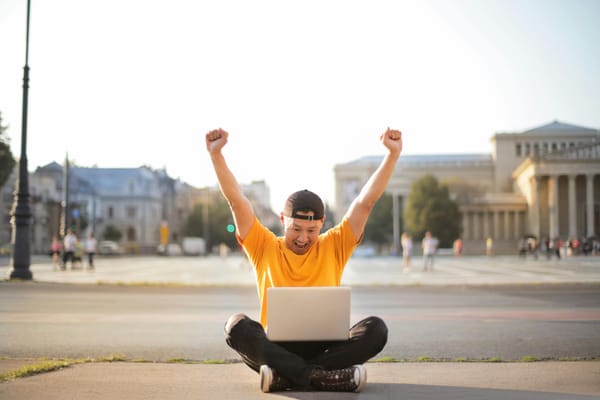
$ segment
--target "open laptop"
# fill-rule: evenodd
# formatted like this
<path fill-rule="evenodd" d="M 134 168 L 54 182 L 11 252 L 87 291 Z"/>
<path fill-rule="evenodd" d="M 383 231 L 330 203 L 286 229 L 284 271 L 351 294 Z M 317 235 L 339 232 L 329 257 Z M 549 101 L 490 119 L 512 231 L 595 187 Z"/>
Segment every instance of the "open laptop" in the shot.
<path fill-rule="evenodd" d="M 267 337 L 273 341 L 326 341 L 347 340 L 350 326 L 351 298 L 351 292 L 350 287 L 273 287 L 267 289 Z"/>

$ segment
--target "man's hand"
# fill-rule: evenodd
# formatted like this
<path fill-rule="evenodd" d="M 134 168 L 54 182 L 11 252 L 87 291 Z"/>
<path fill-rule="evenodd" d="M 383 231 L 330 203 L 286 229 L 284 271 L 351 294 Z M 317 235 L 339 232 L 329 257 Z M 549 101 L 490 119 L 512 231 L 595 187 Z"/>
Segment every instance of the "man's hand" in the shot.
<path fill-rule="evenodd" d="M 228 136 L 228 132 L 220 128 L 213 130 L 209 131 L 206 135 L 206 145 L 208 152 L 212 154 L 221 150 L 227 142 Z"/>
<path fill-rule="evenodd" d="M 381 135 L 380 139 L 385 146 L 392 154 L 399 155 L 402 150 L 402 133 L 398 130 L 391 129 L 388 127 L 386 131 Z"/>

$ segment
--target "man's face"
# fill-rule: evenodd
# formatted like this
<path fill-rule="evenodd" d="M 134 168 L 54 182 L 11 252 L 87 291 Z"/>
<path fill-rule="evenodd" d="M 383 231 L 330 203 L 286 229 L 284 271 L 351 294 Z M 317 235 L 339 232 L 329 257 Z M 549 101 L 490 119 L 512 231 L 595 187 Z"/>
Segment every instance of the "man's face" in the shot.
<path fill-rule="evenodd" d="M 282 215 L 281 218 L 284 228 L 284 235 L 286 246 L 296 254 L 301 255 L 307 253 L 310 248 L 316 241 L 323 225 L 324 219 L 318 220 L 306 220 L 288 217 Z M 299 215 L 313 215 L 313 212 L 298 212 Z"/>

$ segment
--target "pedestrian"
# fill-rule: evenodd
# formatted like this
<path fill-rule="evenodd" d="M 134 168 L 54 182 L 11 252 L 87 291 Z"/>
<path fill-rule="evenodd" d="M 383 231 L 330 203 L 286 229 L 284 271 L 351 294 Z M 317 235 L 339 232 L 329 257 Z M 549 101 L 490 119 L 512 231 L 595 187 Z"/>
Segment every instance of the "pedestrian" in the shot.
<path fill-rule="evenodd" d="M 51 253 L 53 261 L 53 266 L 54 270 L 56 270 L 61 267 L 60 266 L 60 257 L 62 250 L 62 244 L 58 238 L 57 236 L 53 236 L 51 246 Z"/>
<path fill-rule="evenodd" d="M 486 254 L 488 257 L 493 255 L 493 239 L 490 237 L 488 237 L 486 241 Z"/>
<path fill-rule="evenodd" d="M 404 232 L 401 236 L 401 240 L 403 260 L 403 272 L 410 272 L 410 264 L 412 252 L 413 243 L 412 242 L 412 237 L 408 233 Z"/>
<path fill-rule="evenodd" d="M 74 259 L 76 247 L 77 238 L 74 234 L 71 229 L 68 229 L 66 234 L 63 240 L 63 263 L 62 268 L 64 271 L 67 267 L 67 262 L 70 261 L 72 270 L 74 266 Z"/>
<path fill-rule="evenodd" d="M 222 151 L 228 140 L 229 134 L 220 128 L 206 133 L 206 144 L 222 193 L 228 202 L 236 224 L 236 237 L 246 253 L 255 270 L 260 303 L 260 320 L 256 321 L 241 313 L 231 315 L 225 326 L 226 343 L 238 353 L 249 367 L 260 374 L 261 389 L 266 392 L 289 389 L 343 391 L 360 391 L 366 385 L 366 370 L 363 364 L 382 350 L 387 341 L 387 326 L 383 320 L 376 316 L 367 317 L 353 326 L 349 332 L 349 340 L 340 342 L 271 342 L 266 336 L 266 295 L 268 287 L 287 286 L 339 286 L 345 265 L 362 238 L 367 220 L 376 202 L 384 192 L 402 150 L 401 132 L 389 128 L 379 137 L 387 152 L 381 163 L 353 201 L 340 223 L 321 234 L 326 217 L 323 203 L 319 196 L 308 190 L 300 190 L 289 196 L 279 217 L 285 233 L 279 238 L 259 221 L 252 206 L 228 166 Z M 305 161 L 314 151 L 301 146 L 294 150 L 295 156 L 289 159 L 288 170 L 301 169 Z"/>
<path fill-rule="evenodd" d="M 434 261 L 434 256 L 437 251 L 438 242 L 437 238 L 433 237 L 430 231 L 427 231 L 422 241 L 422 245 L 424 261 L 424 272 L 429 270 L 433 271 Z"/>
<path fill-rule="evenodd" d="M 461 256 L 462 254 L 462 247 L 463 249 L 462 239 L 460 238 L 456 238 L 453 244 L 453 252 L 454 256 Z"/>
<path fill-rule="evenodd" d="M 94 233 L 89 233 L 88 237 L 85 244 L 85 249 L 87 254 L 88 262 L 88 268 L 89 270 L 93 270 L 95 268 L 94 263 L 94 257 L 96 253 L 97 249 L 97 241 L 95 238 Z"/>

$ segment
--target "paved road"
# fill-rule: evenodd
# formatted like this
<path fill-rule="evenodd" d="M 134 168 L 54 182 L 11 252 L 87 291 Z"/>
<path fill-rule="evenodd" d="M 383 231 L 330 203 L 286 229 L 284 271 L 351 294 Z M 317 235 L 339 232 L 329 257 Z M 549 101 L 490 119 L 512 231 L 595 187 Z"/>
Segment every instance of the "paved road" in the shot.
<path fill-rule="evenodd" d="M 175 358 L 195 360 L 238 358 L 224 343 L 222 328 L 228 316 L 241 310 L 254 317 L 259 313 L 255 289 L 251 287 L 198 287 L 87 285 L 27 282 L 1 282 L 0 287 L 0 354 L 12 357 L 102 357 L 114 353 L 133 359 L 163 361 Z M 585 357 L 600 358 L 600 285 L 568 284 L 564 285 L 440 286 L 361 286 L 353 288 L 353 322 L 373 313 L 384 318 L 390 330 L 389 341 L 381 356 L 413 360 L 421 357 L 482 359 L 498 357 L 504 360 L 519 360 L 527 355 L 538 358 Z"/>

